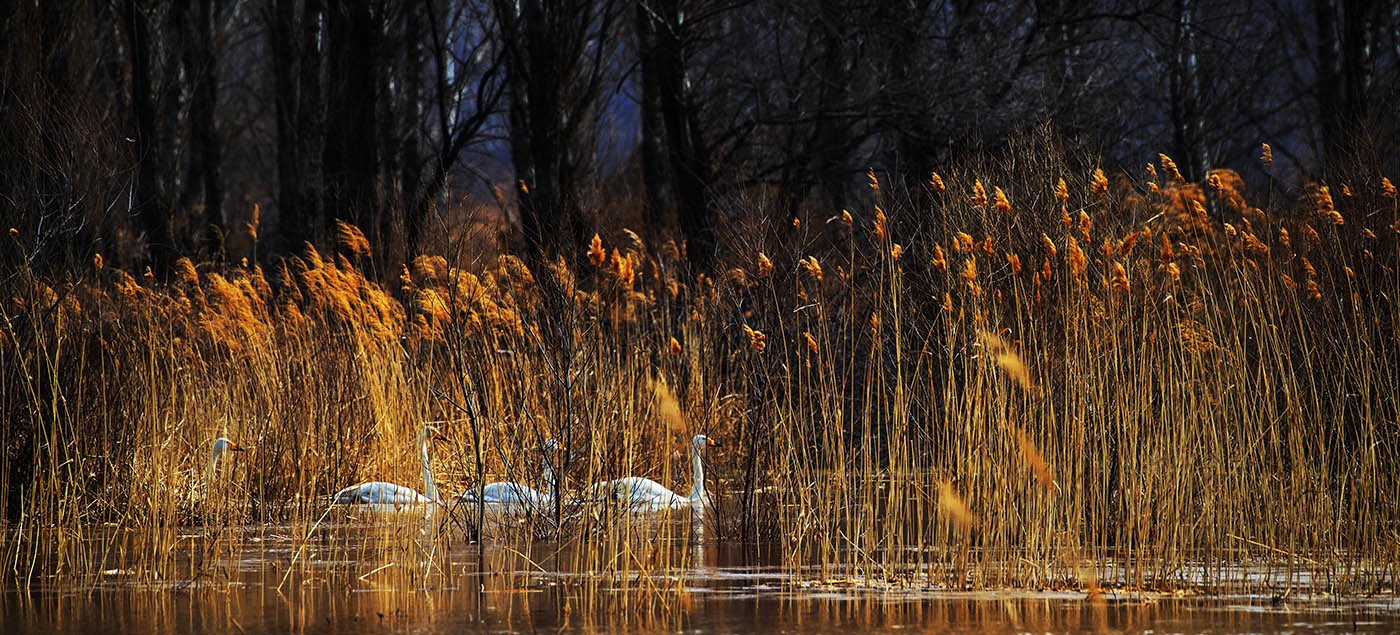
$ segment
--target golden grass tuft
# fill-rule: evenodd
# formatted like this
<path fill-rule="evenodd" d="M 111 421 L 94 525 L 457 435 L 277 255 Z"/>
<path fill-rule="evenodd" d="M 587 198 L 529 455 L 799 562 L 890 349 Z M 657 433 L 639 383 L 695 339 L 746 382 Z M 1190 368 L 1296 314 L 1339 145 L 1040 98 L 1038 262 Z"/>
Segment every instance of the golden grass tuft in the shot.
<path fill-rule="evenodd" d="M 1121 262 L 1115 261 L 1112 265 L 1112 270 L 1111 285 L 1115 291 L 1125 294 L 1129 292 L 1130 283 L 1126 269 Z"/>
<path fill-rule="evenodd" d="M 1023 389 L 1032 394 L 1036 391 L 1035 383 L 1027 366 L 1013 346 L 1004 340 L 1000 335 L 979 329 L 977 333 L 977 337 L 982 346 L 1002 370 Z"/>
<path fill-rule="evenodd" d="M 371 253 L 369 242 L 361 229 L 356 225 L 337 219 L 336 223 L 337 229 L 337 243 L 340 249 L 359 257 L 368 257 Z"/>
<path fill-rule="evenodd" d="M 756 330 L 746 324 L 742 326 L 749 342 L 749 348 L 752 352 L 759 353 L 763 352 L 766 348 L 767 339 L 765 334 L 760 331 Z"/>
<path fill-rule="evenodd" d="M 1005 257 L 1013 275 L 1021 272 L 1022 268 L 1019 256 L 1013 252 L 1006 252 Z"/>
<path fill-rule="evenodd" d="M 965 531 L 976 528 L 978 521 L 977 517 L 971 512 L 962 498 L 958 495 L 947 480 L 938 482 L 937 506 L 940 514 Z"/>
<path fill-rule="evenodd" d="M 1071 277 L 1075 280 L 1080 280 L 1088 264 L 1087 258 L 1076 240 L 1072 235 L 1066 238 L 1066 261 L 1070 271 Z"/>
<path fill-rule="evenodd" d="M 1101 197 L 1107 195 L 1109 183 L 1107 177 L 1101 168 L 1096 168 L 1090 179 L 1090 190 L 1093 195 Z"/>
<path fill-rule="evenodd" d="M 994 188 L 994 203 L 993 208 L 996 212 L 1005 214 L 1011 212 L 1011 206 L 1007 197 L 1001 188 L 998 186 Z"/>
<path fill-rule="evenodd" d="M 1039 449 L 1030 437 L 1021 428 L 1013 428 L 1017 440 L 1018 452 L 1022 459 L 1035 476 L 1042 488 L 1048 491 L 1053 491 L 1059 488 L 1053 473 L 1046 463 Z"/>
<path fill-rule="evenodd" d="M 978 271 L 975 255 L 969 255 L 965 261 L 960 276 L 970 285 L 977 283 Z"/>
<path fill-rule="evenodd" d="M 589 250 L 587 252 L 589 260 L 595 267 L 601 267 L 606 257 L 606 252 L 603 248 L 601 238 L 596 232 L 590 242 Z"/>
<path fill-rule="evenodd" d="M 956 232 L 953 244 L 954 252 L 959 254 L 969 252 L 973 249 L 974 241 L 970 234 L 963 232 Z"/>
<path fill-rule="evenodd" d="M 1170 179 L 1177 182 L 1184 182 L 1185 179 L 1182 176 L 1173 160 L 1168 156 L 1164 154 L 1159 154 L 1158 158 L 1163 170 Z"/>
<path fill-rule="evenodd" d="M 651 379 L 650 383 L 657 417 L 663 422 L 673 435 L 689 439 L 689 429 L 677 398 L 673 391 L 664 379 Z"/>

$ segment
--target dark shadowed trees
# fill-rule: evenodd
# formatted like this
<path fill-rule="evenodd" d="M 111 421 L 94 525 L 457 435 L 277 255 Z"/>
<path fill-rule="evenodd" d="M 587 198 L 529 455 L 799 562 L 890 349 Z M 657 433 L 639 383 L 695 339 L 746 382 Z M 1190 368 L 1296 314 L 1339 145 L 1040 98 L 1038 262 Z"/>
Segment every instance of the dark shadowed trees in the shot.
<path fill-rule="evenodd" d="M 1178 156 L 1177 163 L 1186 179 L 1195 181 L 1204 178 L 1210 159 L 1205 139 L 1205 123 L 1201 105 L 1201 79 L 1198 58 L 1196 13 L 1195 0 L 1176 0 L 1174 4 L 1175 14 L 1175 25 L 1170 68 L 1170 102 L 1173 125 L 1173 146 Z"/>
<path fill-rule="evenodd" d="M 158 118 L 164 113 L 160 112 L 156 83 L 153 78 L 160 63 L 157 57 L 158 49 L 153 45 L 156 29 L 151 22 L 155 18 L 147 5 L 139 0 L 124 0 L 120 9 L 120 23 L 126 38 L 129 67 L 129 97 L 134 124 L 135 169 L 136 175 L 131 200 L 132 211 L 138 226 L 144 234 L 147 248 L 145 261 L 154 271 L 163 275 L 171 263 L 174 250 L 170 240 L 169 223 L 170 208 L 161 184 L 161 177 L 169 165 L 164 159 L 167 155 L 159 137 Z"/>
<path fill-rule="evenodd" d="M 1312 8 L 1315 18 L 1316 42 L 1315 48 L 1316 84 L 1315 98 L 1323 147 L 1321 157 L 1324 170 L 1344 169 L 1348 153 L 1352 152 L 1363 130 L 1375 126 L 1393 129 L 1396 124 L 1396 91 L 1395 58 L 1400 54 L 1399 9 L 1395 3 L 1369 2 L 1362 0 L 1312 0 Z"/>
<path fill-rule="evenodd" d="M 321 82 L 321 44 L 323 9 L 319 0 L 274 0 L 265 15 L 271 52 L 269 61 L 274 79 L 274 100 L 276 120 L 278 231 L 273 246 L 275 251 L 283 253 L 299 249 L 303 243 L 316 237 L 316 228 L 322 216 L 322 152 L 324 140 L 324 119 Z"/>
<path fill-rule="evenodd" d="M 404 170 L 405 236 L 407 254 L 416 253 L 431 209 L 446 188 L 451 172 L 466 149 L 485 140 L 493 118 L 498 115 L 506 85 L 502 75 L 503 55 L 492 38 L 490 10 L 483 6 L 448 7 L 440 10 L 429 4 L 421 16 L 409 23 L 412 32 L 423 34 L 422 57 L 414 54 L 413 59 L 424 59 L 423 65 L 409 69 L 429 86 L 421 90 L 422 100 L 408 111 L 419 115 L 404 122 L 418 131 L 405 144 Z M 405 38 L 405 44 L 411 50 L 418 45 L 414 38 Z"/>
<path fill-rule="evenodd" d="M 6 219 L 0 231 L 17 230 L 6 249 L 0 249 L 0 279 L 13 280 L 26 266 L 43 273 L 74 267 L 90 260 L 94 251 L 106 251 L 112 263 L 127 267 L 137 264 L 138 246 L 127 210 L 134 159 L 128 103 L 126 36 L 117 19 L 117 6 L 92 4 L 22 3 L 11 3 L 0 17 L 0 139 L 0 218 Z"/>
<path fill-rule="evenodd" d="M 725 226 L 743 227 L 753 209 L 729 203 L 761 190 L 775 220 L 804 207 L 833 212 L 870 203 L 863 175 L 873 166 L 908 209 L 922 209 L 928 173 L 967 154 L 1004 147 L 1021 132 L 1051 121 L 1077 143 L 1102 149 L 1105 165 L 1136 173 L 1160 151 L 1172 155 L 1188 178 L 1250 161 L 1268 140 L 1276 157 L 1275 177 L 1331 177 L 1377 161 L 1400 134 L 1400 7 L 1357 0 L 1128 1 L 1102 6 L 1059 0 L 1029 0 L 992 4 L 945 0 L 849 3 L 832 0 L 413 0 L 262 0 L 257 2 L 120 0 L 107 3 L 11 3 L 0 19 L 0 131 L 5 132 L 0 204 L 38 258 L 70 260 L 103 249 L 112 264 L 148 264 L 161 273 L 175 256 L 275 258 L 331 236 L 336 218 L 353 221 L 370 237 L 376 264 L 401 261 L 425 248 L 432 223 L 475 206 L 460 201 L 510 189 L 505 217 L 532 255 L 568 252 L 591 235 L 592 224 L 615 213 L 619 192 L 638 182 L 649 235 L 660 236 L 673 217 L 693 265 L 709 269 L 722 246 Z M 263 210 L 260 231 L 251 218 L 255 205 Z"/>
<path fill-rule="evenodd" d="M 493 3 L 507 81 L 508 133 L 516 181 L 514 185 L 522 235 L 526 248 L 536 256 L 576 247 L 583 239 L 580 209 L 581 173 L 593 148 L 589 144 L 611 73 L 612 75 L 619 21 L 624 16 L 619 3 L 610 1 L 563 0 L 558 2 L 497 0 Z"/>
<path fill-rule="evenodd" d="M 650 207 L 674 204 L 688 246 L 687 251 L 691 263 L 701 270 L 709 270 L 717 247 L 713 174 L 711 159 L 698 116 L 696 101 L 690 90 L 688 46 L 692 45 L 687 12 L 679 0 L 638 0 L 636 8 L 638 52 L 641 58 L 642 111 L 644 164 L 648 172 L 645 185 L 649 190 L 646 197 Z M 666 160 L 664 169 L 657 165 L 662 154 Z"/>
<path fill-rule="evenodd" d="M 226 224 L 223 216 L 222 143 L 217 130 L 215 118 L 218 101 L 218 78 L 215 23 L 221 18 L 222 3 L 214 0 L 195 0 L 188 3 L 173 3 L 172 10 L 182 52 L 181 61 L 184 77 L 189 86 L 189 125 L 186 168 L 180 202 L 181 207 L 199 206 L 202 210 L 204 253 L 211 258 L 220 258 L 222 250 Z"/>
<path fill-rule="evenodd" d="M 384 8 L 381 3 L 362 0 L 328 0 L 325 11 L 324 46 L 324 79 L 326 111 L 323 157 L 324 183 L 323 197 L 327 234 L 334 233 L 336 220 L 343 219 L 358 225 L 375 245 L 385 245 L 392 235 L 392 226 L 387 224 L 388 214 L 381 214 L 378 192 L 380 145 L 377 117 L 383 82 L 380 76 L 380 43 Z"/>

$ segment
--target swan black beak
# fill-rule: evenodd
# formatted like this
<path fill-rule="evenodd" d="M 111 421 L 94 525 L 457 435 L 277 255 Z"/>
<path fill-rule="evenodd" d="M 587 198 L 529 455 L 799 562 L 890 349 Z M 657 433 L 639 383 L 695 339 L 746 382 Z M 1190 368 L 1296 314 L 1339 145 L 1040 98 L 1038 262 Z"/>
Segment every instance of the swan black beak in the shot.
<path fill-rule="evenodd" d="M 706 439 L 706 445 L 709 447 L 722 447 L 720 443 L 711 438 L 707 436 Z"/>
<path fill-rule="evenodd" d="M 245 448 L 235 443 L 230 441 L 227 446 L 227 450 L 232 451 L 245 451 Z"/>
<path fill-rule="evenodd" d="M 439 441 L 450 441 L 450 439 L 444 435 L 439 431 L 434 431 L 433 435 L 433 439 Z"/>

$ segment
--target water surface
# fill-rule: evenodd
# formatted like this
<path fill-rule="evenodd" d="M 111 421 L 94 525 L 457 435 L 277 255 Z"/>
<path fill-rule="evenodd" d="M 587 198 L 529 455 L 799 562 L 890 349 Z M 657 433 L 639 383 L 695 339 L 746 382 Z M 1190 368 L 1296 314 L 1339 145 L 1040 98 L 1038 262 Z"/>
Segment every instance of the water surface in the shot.
<path fill-rule="evenodd" d="M 664 541 L 641 534 L 639 542 L 609 547 L 619 559 L 581 557 L 577 545 L 561 548 L 550 542 L 476 545 L 464 540 L 414 535 L 413 524 L 371 531 L 350 523 L 318 526 L 308 542 L 305 528 L 263 528 L 219 553 L 179 553 L 178 576 L 161 578 L 136 569 L 113 568 L 85 584 L 39 580 L 27 590 L 8 588 L 0 596 L 0 631 L 20 633 L 440 633 L 541 631 L 556 633 L 633 632 L 747 633 L 1068 632 L 1332 633 L 1400 631 L 1400 603 L 1394 598 L 1338 598 L 1300 592 L 1284 598 L 1250 594 L 1198 595 L 1111 593 L 1094 602 L 1078 591 L 953 591 L 930 588 L 876 588 L 845 580 L 824 584 L 799 583 L 779 566 L 774 550 L 676 538 Z M 625 565 L 590 569 L 608 561 Z"/>

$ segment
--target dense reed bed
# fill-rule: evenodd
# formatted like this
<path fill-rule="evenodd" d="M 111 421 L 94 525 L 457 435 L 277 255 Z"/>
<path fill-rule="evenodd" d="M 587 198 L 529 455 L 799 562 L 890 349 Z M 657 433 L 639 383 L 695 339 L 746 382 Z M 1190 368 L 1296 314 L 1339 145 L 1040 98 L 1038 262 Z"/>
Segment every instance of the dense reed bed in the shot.
<path fill-rule="evenodd" d="M 371 247 L 354 226 L 343 225 L 331 256 L 314 247 L 277 263 L 178 264 L 176 279 L 164 283 L 93 262 L 57 281 L 18 271 L 5 294 L 0 337 L 5 575 L 23 584 L 58 577 L 91 580 L 114 565 L 165 578 L 246 546 L 268 524 L 296 527 L 302 549 L 337 522 L 328 494 L 353 482 L 381 478 L 421 488 L 414 437 L 429 420 L 454 440 L 432 450 L 439 487 L 448 494 L 505 477 L 537 485 L 544 441 L 557 438 L 563 450 L 551 459 L 565 493 L 606 478 L 639 473 L 687 492 L 686 441 L 701 431 L 726 445 L 709 456 L 714 510 L 704 519 L 709 535 L 769 545 L 802 578 L 955 587 L 1228 588 L 1289 584 L 1347 592 L 1392 592 L 1400 553 L 1400 388 L 1396 188 L 1378 173 L 1292 191 L 1268 178 L 1264 193 L 1248 193 L 1238 173 L 1216 169 L 1203 183 L 1185 183 L 1165 155 L 1140 174 L 1116 175 L 1064 159 L 1042 139 L 985 164 L 959 166 L 914 187 L 889 188 L 871 171 L 869 204 L 860 209 L 811 211 L 777 223 L 761 195 L 738 203 L 729 218 L 728 264 L 713 275 L 692 274 L 677 243 L 648 244 L 630 230 L 601 233 L 577 260 L 473 262 L 454 247 L 412 260 L 385 286 L 365 272 Z M 478 508 L 453 509 L 429 521 L 386 518 L 384 539 L 368 542 L 364 563 L 399 562 L 381 575 L 411 587 L 452 569 L 435 551 L 442 541 L 475 539 L 517 546 L 540 538 L 565 546 L 577 571 L 673 567 L 687 556 L 662 546 L 691 532 L 617 510 L 560 506 L 495 524 Z M 210 486 L 201 482 L 212 439 L 223 434 L 252 449 L 227 459 Z M 13 231 L 7 249 L 26 249 Z"/>

